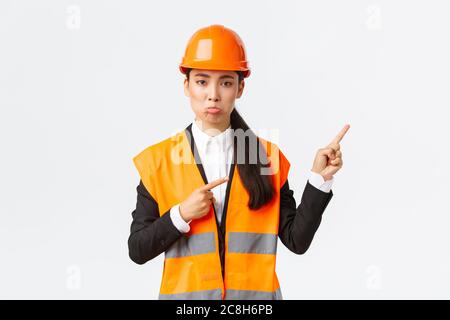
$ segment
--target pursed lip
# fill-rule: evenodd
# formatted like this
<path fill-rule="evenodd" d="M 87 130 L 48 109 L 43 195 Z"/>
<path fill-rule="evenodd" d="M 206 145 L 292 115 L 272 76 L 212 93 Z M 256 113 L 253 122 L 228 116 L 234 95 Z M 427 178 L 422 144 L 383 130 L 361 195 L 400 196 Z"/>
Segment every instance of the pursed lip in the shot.
<path fill-rule="evenodd" d="M 217 107 L 208 107 L 207 109 L 207 113 L 208 111 L 217 112 L 221 112 L 219 111 L 223 110 Z"/>

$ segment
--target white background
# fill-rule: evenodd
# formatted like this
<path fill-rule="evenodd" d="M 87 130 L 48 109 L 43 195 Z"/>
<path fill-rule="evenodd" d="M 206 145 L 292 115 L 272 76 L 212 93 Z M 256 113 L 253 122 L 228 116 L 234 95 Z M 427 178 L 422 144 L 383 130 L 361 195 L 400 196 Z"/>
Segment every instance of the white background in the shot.
<path fill-rule="evenodd" d="M 294 255 L 279 242 L 277 268 L 284 299 L 383 299 L 450 298 L 449 210 L 448 205 L 449 178 L 450 38 L 449 1 L 192 1 L 49 1 L 0 1 L 0 132 L 1 150 L 0 183 L 0 298 L 113 299 L 156 299 L 159 292 L 163 255 L 139 267 L 128 258 L 127 242 L 139 176 L 131 160 L 138 152 L 186 127 L 194 117 L 184 93 L 178 66 L 189 38 L 197 28 L 219 23 L 236 31 L 245 43 L 252 70 L 242 99 L 237 101 L 237 107 L 254 132 L 263 129 L 280 130 L 279 145 L 292 164 L 289 179 L 298 205 L 317 149 L 326 146 L 347 122 L 351 127 L 341 144 L 345 166 L 335 175 L 334 194 L 310 248 L 305 255 Z"/>

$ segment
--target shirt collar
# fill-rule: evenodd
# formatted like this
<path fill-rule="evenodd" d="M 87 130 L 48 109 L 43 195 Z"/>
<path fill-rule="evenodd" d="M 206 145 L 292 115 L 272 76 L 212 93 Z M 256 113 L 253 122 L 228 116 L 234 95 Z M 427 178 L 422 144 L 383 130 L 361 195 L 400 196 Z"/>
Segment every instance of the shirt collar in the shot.
<path fill-rule="evenodd" d="M 192 132 L 195 143 L 198 149 L 204 152 L 210 143 L 216 143 L 220 148 L 220 150 L 225 151 L 229 149 L 232 145 L 233 141 L 233 130 L 231 129 L 231 125 L 224 131 L 219 133 L 214 136 L 209 135 L 200 128 L 201 122 L 197 123 L 194 119 L 192 126 Z"/>

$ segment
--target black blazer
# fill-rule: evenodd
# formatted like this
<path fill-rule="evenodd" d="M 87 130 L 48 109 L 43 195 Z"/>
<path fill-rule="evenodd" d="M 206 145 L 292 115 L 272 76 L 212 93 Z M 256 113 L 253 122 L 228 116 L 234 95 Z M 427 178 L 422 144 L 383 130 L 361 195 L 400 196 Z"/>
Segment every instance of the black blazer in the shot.
<path fill-rule="evenodd" d="M 297 254 L 302 254 L 307 251 L 320 224 L 322 215 L 333 195 L 332 189 L 328 194 L 314 187 L 307 180 L 303 193 L 301 201 L 298 207 L 293 196 L 294 192 L 289 189 L 288 179 L 280 190 L 280 215 L 278 236 L 283 244 L 291 251 Z M 136 208 L 132 213 L 132 220 L 128 242 L 129 256 L 136 264 L 143 264 L 165 251 L 183 235 L 174 225 L 170 217 L 170 210 L 160 217 L 158 204 L 146 189 L 141 180 L 137 188 L 137 201 Z M 231 166 L 221 222 L 218 228 L 219 242 L 219 249 L 222 266 L 222 273 L 224 273 L 224 250 L 227 203 L 234 170 L 234 163 Z M 197 165 L 205 183 L 208 182 L 201 163 L 197 160 Z M 196 159 L 198 159 L 198 154 L 195 148 L 195 144 L 192 140 L 191 149 Z M 191 129 L 191 124 L 186 130 Z"/>

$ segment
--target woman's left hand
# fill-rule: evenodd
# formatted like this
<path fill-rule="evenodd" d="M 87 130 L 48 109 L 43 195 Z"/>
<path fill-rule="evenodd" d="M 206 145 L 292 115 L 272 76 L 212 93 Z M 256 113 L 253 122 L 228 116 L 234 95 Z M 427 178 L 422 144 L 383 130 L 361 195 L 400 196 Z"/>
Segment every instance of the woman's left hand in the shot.
<path fill-rule="evenodd" d="M 342 157 L 342 153 L 340 150 L 340 142 L 350 127 L 347 123 L 344 127 L 332 141 L 331 143 L 324 148 L 318 150 L 316 156 L 314 160 L 312 171 L 321 174 L 325 181 L 332 179 L 334 174 L 342 168 L 343 164 Z"/>

